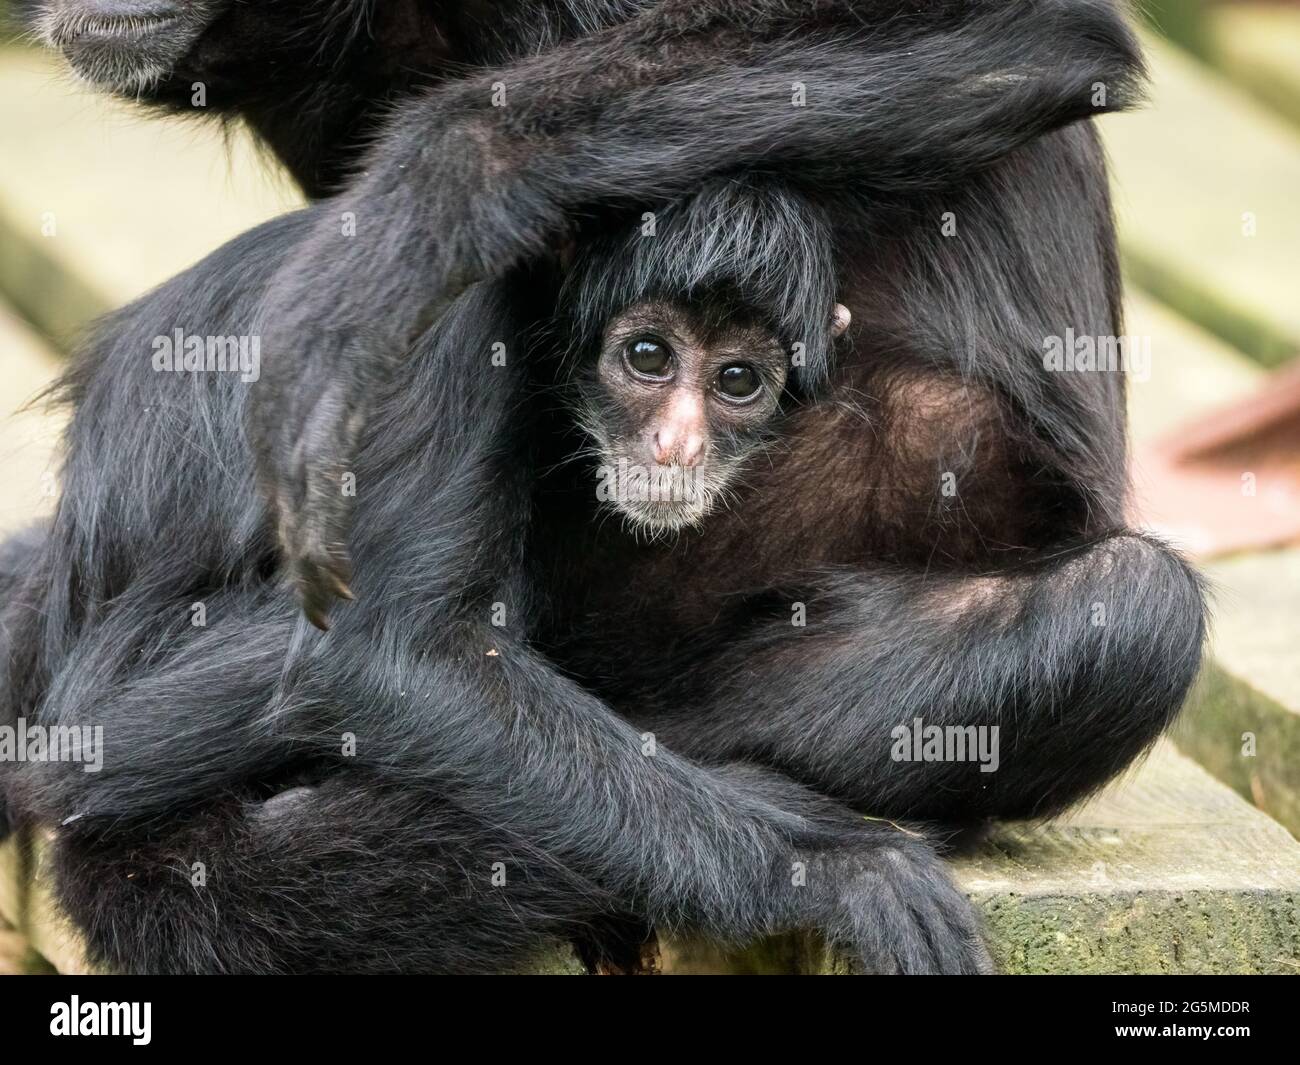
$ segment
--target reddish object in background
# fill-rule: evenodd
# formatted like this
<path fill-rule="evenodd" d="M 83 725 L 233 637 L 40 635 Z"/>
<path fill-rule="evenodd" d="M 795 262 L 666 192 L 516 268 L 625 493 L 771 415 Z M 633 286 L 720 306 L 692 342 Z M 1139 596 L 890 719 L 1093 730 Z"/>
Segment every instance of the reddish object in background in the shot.
<path fill-rule="evenodd" d="M 1136 450 L 1134 506 L 1137 524 L 1153 529 L 1194 554 L 1205 557 L 1300 543 L 1300 365 L 1300 361 L 1270 376 L 1257 393 L 1194 420 L 1150 446 Z"/>

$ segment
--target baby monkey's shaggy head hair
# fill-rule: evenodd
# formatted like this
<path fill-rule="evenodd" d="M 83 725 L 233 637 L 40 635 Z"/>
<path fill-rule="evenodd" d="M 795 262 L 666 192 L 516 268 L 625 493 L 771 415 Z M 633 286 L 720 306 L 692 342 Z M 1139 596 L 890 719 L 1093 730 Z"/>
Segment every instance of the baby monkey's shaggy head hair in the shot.
<path fill-rule="evenodd" d="M 822 212 L 786 185 L 753 177 L 710 180 L 694 195 L 643 216 L 637 225 L 587 242 L 569 274 L 560 300 L 573 325 L 571 352 L 588 358 L 612 317 L 631 306 L 653 300 L 696 306 L 701 311 L 744 314 L 765 322 L 792 357 L 793 382 L 805 393 L 814 393 L 826 382 L 833 337 L 843 330 L 833 327 L 837 282 L 830 228 Z"/>

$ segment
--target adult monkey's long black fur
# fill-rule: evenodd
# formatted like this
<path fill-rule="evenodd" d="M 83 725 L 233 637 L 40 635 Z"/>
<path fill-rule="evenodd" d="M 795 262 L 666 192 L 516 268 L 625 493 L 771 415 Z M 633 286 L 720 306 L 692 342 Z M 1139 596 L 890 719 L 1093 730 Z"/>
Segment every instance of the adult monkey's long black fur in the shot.
<path fill-rule="evenodd" d="M 577 218 L 601 207 L 651 204 L 681 195 L 709 174 L 763 166 L 824 195 L 898 196 L 946 186 L 1064 122 L 1123 106 L 1131 100 L 1140 68 L 1134 42 L 1109 0 L 1041 0 L 1015 5 L 996 0 L 827 0 L 805 5 L 781 0 L 665 0 L 653 3 L 570 1 L 546 5 L 530 24 L 516 4 L 486 5 L 505 21 L 477 39 L 502 42 L 417 59 L 490 64 L 430 90 L 421 105 L 404 106 L 346 191 L 316 209 L 318 217 L 272 287 L 262 318 L 268 368 L 251 413 L 262 477 L 276 510 L 289 570 L 310 618 L 323 625 L 334 596 L 349 586 L 349 494 L 341 490 L 366 413 L 367 395 L 459 291 L 563 240 Z M 285 130 L 253 90 L 256 121 L 302 173 L 303 134 Z M 433 3 L 402 5 L 412 41 L 431 37 L 450 8 Z M 220 0 L 204 0 L 188 18 L 200 61 L 205 42 L 201 18 L 232 17 Z M 539 31 L 568 39 L 534 55 Z M 335 4 L 312 9 L 355 16 L 366 6 Z M 75 57 L 77 37 L 50 31 Z M 526 29 L 512 50 L 510 14 Z M 344 213 L 356 220 L 354 232 L 339 224 Z"/>
<path fill-rule="evenodd" d="M 375 589 L 322 640 L 266 580 L 270 551 L 238 415 L 248 393 L 234 378 L 154 375 L 138 352 L 160 318 L 247 325 L 286 231 L 303 222 L 301 214 L 261 228 L 116 317 L 73 385 L 78 409 L 66 490 L 45 564 L 61 565 L 63 536 L 95 535 L 83 522 L 112 499 L 129 500 L 133 527 L 114 536 L 111 601 L 91 599 L 92 619 L 68 618 L 64 587 L 36 579 L 49 600 L 30 604 L 78 635 L 59 654 L 45 647 L 46 693 L 34 717 L 48 727 L 93 721 L 105 728 L 105 768 L 93 775 L 69 765 L 27 765 L 13 786 L 26 812 L 65 820 L 54 849 L 60 898 L 103 960 L 136 970 L 492 969 L 519 962 L 527 949 L 625 912 L 735 940 L 794 926 L 818 928 L 877 970 L 975 972 L 984 962 L 969 910 L 925 842 L 884 824 L 864 823 L 833 803 L 753 766 L 703 771 L 664 749 L 648 757 L 641 736 L 529 647 L 526 620 L 499 629 L 489 622 L 495 601 L 523 620 L 550 583 L 526 550 L 537 456 L 526 408 L 528 359 L 454 367 L 504 334 L 513 349 L 529 316 L 517 278 L 478 286 L 460 300 L 408 365 L 414 376 L 389 392 L 360 468 L 379 488 L 359 509 L 358 533 L 373 552 Z M 153 417 L 124 425 L 122 374 L 148 397 Z M 197 422 L 192 478 L 159 469 Z M 318 786 L 260 801 L 304 772 Z M 206 603 L 208 626 L 192 627 L 188 605 Z M 185 873 L 203 861 L 208 881 L 196 892 Z M 356 736 L 355 758 L 337 758 L 346 734 Z M 83 458 L 98 449 L 99 470 Z"/>
<path fill-rule="evenodd" d="M 683 194 L 709 174 L 749 167 L 777 168 L 788 179 L 825 195 L 833 189 L 881 198 L 947 186 L 1060 123 L 1124 104 L 1131 96 L 1136 60 L 1131 40 L 1107 3 L 1057 0 L 1018 6 L 1003 3 L 825 2 L 808 7 L 781 0 L 732 0 L 718 4 L 663 0 L 622 24 L 431 92 L 423 106 L 404 108 L 349 190 L 320 208 L 310 234 L 276 279 L 262 316 L 269 371 L 250 412 L 262 476 L 278 515 L 280 540 L 308 616 L 322 622 L 332 597 L 350 584 L 348 513 L 353 497 L 341 491 L 371 390 L 464 286 L 541 251 L 570 232 L 574 218 L 601 205 L 643 205 Z M 340 237 L 339 211 L 356 216 L 356 237 Z"/>
<path fill-rule="evenodd" d="M 832 384 L 829 401 L 792 425 L 791 454 L 811 461 L 777 470 L 733 520 L 713 522 L 675 558 L 606 546 L 622 585 L 663 589 L 646 626 L 573 638 L 564 603 L 538 633 L 557 658 L 590 673 L 628 713 L 648 717 L 673 748 L 762 759 L 880 813 L 1045 812 L 1091 789 L 1150 741 L 1176 707 L 1200 646 L 1200 610 L 1195 583 L 1167 551 L 1121 530 L 1122 462 L 1121 391 L 1110 378 L 1044 374 L 1036 356 L 1046 333 L 1117 333 L 1113 250 L 1096 146 L 1086 130 L 1054 136 L 951 191 L 894 195 L 869 219 L 871 243 L 854 246 L 844 225 L 859 355 Z M 140 738 L 115 784 L 72 778 L 46 793 L 55 813 L 121 809 L 127 822 L 85 816 L 63 833 L 66 897 L 102 951 L 125 967 L 383 965 L 362 941 L 376 935 L 394 884 L 414 898 L 423 874 L 458 855 L 381 848 L 387 817 L 364 818 L 393 769 L 387 762 L 327 778 L 316 804 L 277 807 L 304 840 L 269 877 L 265 837 L 239 804 L 204 797 L 243 779 L 274 778 L 305 749 L 292 713 L 281 746 L 262 739 L 284 717 L 255 669 L 243 696 L 220 691 L 223 706 L 176 707 L 185 729 L 157 718 L 160 693 L 222 680 L 197 670 L 204 657 L 147 662 L 109 712 Z M 47 650 L 59 673 L 43 713 L 74 722 L 126 646 L 158 647 L 157 630 L 192 589 L 224 588 L 245 615 L 272 594 L 251 574 L 244 550 L 269 566 L 255 508 L 229 507 L 230 484 L 219 470 L 168 480 L 137 464 L 194 420 L 228 431 L 229 404 L 182 398 L 162 424 L 139 423 L 140 398 L 122 385 L 162 321 L 224 321 L 268 275 L 248 276 L 246 256 L 263 249 L 269 270 L 302 235 L 293 222 L 248 238 L 112 326 L 105 372 L 88 367 L 62 530 L 46 563 L 58 571 Z M 384 603 L 473 598 L 467 587 L 419 584 L 479 574 L 443 541 L 411 545 L 419 559 L 384 553 L 409 530 L 411 488 L 393 466 L 371 500 L 396 511 L 382 538 L 360 528 L 358 588 L 379 601 L 340 612 L 336 642 L 380 612 L 383 658 L 371 660 L 357 707 L 392 726 L 406 704 L 379 699 L 409 674 Z M 929 722 L 1000 723 L 1017 753 L 990 782 L 970 764 L 901 765 L 887 761 L 888 733 L 918 707 Z M 530 872 L 536 929 L 564 932 L 583 900 L 607 906 L 587 870 L 564 878 Z M 346 871 L 360 847 L 380 853 L 378 891 L 352 876 L 362 904 L 350 918 L 338 896 L 298 897 L 314 871 Z M 157 863 L 191 853 L 201 840 L 229 873 L 215 926 L 210 902 Z M 764 795 L 788 814 L 814 801 L 792 785 L 732 772 L 690 779 L 688 792 Z M 297 693 L 348 692 L 350 657 L 335 643 L 313 656 Z M 669 662 L 698 650 L 701 670 L 662 677 L 628 648 L 665 633 L 680 642 Z M 448 839 L 469 841 L 462 854 L 503 846 L 531 871 L 528 837 L 515 850 L 468 815 Z M 195 800 L 195 816 L 156 833 L 124 827 L 187 796 Z M 971 513 L 935 512 L 934 482 L 952 465 Z M 669 680 L 695 715 L 663 714 L 637 682 Z M 398 953 L 379 935 L 388 962 L 443 964 L 459 940 Z M 182 570 L 177 549 L 158 554 L 157 529 L 209 546 Z M 716 607 L 756 588 L 776 592 L 717 622 Z M 795 596 L 810 602 L 810 629 L 791 632 L 787 604 Z M 945 243 L 933 222 L 944 209 L 956 211 L 963 239 Z M 353 813 L 333 851 L 319 812 Z M 782 830 L 768 851 L 747 850 L 742 869 L 789 850 Z M 507 928 L 481 961 L 485 966 L 520 946 Z M 641 878 L 657 872 L 618 848 L 608 858 Z M 517 292 L 482 339 L 507 337 Z M 150 890 L 125 890 L 101 873 L 117 867 Z M 650 803 L 633 813 L 651 833 L 666 830 Z M 272 631 L 253 628 L 271 660 L 285 660 Z M 917 567 L 932 553 L 946 574 L 926 581 Z M 1110 608 L 1107 627 L 1085 624 L 1096 601 Z M 761 908 L 772 901 L 761 891 L 726 903 Z M 398 808 L 433 801 L 398 792 Z M 88 637 L 69 609 L 91 614 Z M 288 915 L 293 902 L 309 906 L 301 923 Z M 907 886 L 925 899 L 928 873 Z M 889 914 L 872 914 L 882 930 L 897 929 Z M 680 875 L 717 875 L 689 862 Z M 212 291 L 215 302 L 195 308 L 196 293 Z M 1014 575 L 995 567 L 1000 560 L 1023 563 Z M 503 557 L 519 543 L 503 533 Z M 424 842 L 408 824 L 401 840 Z"/>

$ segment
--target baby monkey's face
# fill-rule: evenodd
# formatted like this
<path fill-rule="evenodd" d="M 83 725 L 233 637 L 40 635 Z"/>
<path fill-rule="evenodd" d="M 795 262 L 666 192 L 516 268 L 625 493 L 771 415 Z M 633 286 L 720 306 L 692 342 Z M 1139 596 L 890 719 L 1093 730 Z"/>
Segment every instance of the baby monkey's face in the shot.
<path fill-rule="evenodd" d="M 599 454 L 597 493 L 642 530 L 666 534 L 699 522 L 724 499 L 750 453 L 760 446 L 778 411 L 786 382 L 788 358 L 772 328 L 738 312 L 666 302 L 647 302 L 625 309 L 607 324 L 594 373 L 584 383 L 580 421 L 596 442 Z"/>

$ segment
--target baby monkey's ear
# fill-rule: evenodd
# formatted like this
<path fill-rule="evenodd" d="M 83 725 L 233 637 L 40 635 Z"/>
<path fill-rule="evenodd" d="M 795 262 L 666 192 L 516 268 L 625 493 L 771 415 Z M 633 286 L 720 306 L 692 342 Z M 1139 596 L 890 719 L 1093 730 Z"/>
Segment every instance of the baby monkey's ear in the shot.
<path fill-rule="evenodd" d="M 837 339 L 843 335 L 851 323 L 851 313 L 844 305 L 836 303 L 832 313 L 832 336 Z"/>

